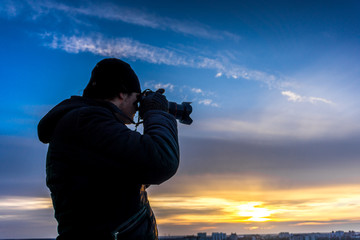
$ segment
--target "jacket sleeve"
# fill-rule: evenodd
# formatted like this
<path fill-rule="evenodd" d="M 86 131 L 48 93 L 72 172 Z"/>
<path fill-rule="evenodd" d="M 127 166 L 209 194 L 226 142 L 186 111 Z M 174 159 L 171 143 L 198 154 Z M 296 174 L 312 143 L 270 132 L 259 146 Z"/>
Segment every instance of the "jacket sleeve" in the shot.
<path fill-rule="evenodd" d="M 85 110 L 79 117 L 78 128 L 81 132 L 79 141 L 83 147 L 91 152 L 86 163 L 94 166 L 101 171 L 109 171 L 109 174 L 114 174 L 118 175 L 120 179 L 124 179 L 141 184 L 159 184 L 167 180 L 175 174 L 179 165 L 179 150 L 176 118 L 165 112 L 157 110 L 149 110 L 144 117 L 144 135 L 131 130 L 109 113 L 99 111 L 95 113 L 87 114 Z"/>

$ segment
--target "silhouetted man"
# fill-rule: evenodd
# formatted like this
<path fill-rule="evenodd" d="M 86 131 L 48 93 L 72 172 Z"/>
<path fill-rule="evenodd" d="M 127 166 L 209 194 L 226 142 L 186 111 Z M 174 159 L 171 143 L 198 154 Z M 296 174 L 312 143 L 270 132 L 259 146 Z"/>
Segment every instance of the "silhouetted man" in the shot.
<path fill-rule="evenodd" d="M 179 152 L 176 119 L 168 113 L 168 101 L 160 92 L 153 92 L 143 97 L 139 96 L 141 92 L 140 83 L 135 73 L 127 63 L 115 58 L 101 60 L 94 68 L 90 80 L 84 91 L 82 96 L 74 96 L 60 103 L 45 115 L 38 125 L 38 131 L 39 139 L 44 143 L 49 143 L 46 166 L 47 184 L 50 190 L 58 226 L 59 239 L 157 239 L 157 229 L 154 215 L 149 205 L 145 188 L 152 184 L 159 184 L 167 180 L 174 175 L 177 170 L 179 162 Z M 139 99 L 141 99 L 139 112 L 144 121 L 144 130 L 143 134 L 131 130 L 125 125 L 133 123 L 133 118 L 137 110 Z"/>

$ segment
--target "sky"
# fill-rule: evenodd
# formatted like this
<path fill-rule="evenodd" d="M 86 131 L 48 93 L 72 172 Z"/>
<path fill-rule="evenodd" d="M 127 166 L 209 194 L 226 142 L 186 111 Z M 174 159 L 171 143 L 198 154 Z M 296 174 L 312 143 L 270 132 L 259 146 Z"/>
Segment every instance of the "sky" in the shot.
<path fill-rule="evenodd" d="M 193 107 L 193 125 L 178 124 L 181 160 L 177 174 L 166 183 L 149 187 L 149 197 L 156 216 L 160 235 L 186 235 L 201 232 L 220 232 L 244 234 L 322 232 L 360 230 L 360 151 L 359 98 L 360 80 L 360 2 L 348 0 L 306 1 L 294 0 L 192 1 L 108 1 L 0 0 L 0 82 L 0 238 L 56 237 L 57 233 L 49 192 L 45 184 L 45 163 L 47 147 L 38 140 L 36 129 L 38 121 L 57 103 L 74 95 L 80 95 L 89 80 L 91 71 L 97 62 L 106 57 L 116 57 L 128 62 L 138 75 L 143 89 L 165 88 L 167 100 L 177 102 L 190 101 Z"/>

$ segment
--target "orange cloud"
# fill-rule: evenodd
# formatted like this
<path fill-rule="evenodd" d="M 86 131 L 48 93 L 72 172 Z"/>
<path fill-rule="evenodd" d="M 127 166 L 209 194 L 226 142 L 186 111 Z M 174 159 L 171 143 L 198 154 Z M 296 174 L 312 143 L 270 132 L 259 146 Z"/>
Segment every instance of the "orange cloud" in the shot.
<path fill-rule="evenodd" d="M 286 223 L 298 226 L 313 225 L 323 225 L 344 219 L 351 221 L 356 221 L 360 219 L 357 213 L 360 206 L 360 185 L 339 185 L 295 188 L 291 189 L 278 189 L 264 188 L 259 184 L 250 186 L 258 186 L 253 188 L 246 187 L 242 188 L 238 187 L 234 189 L 234 185 L 239 186 L 235 180 L 232 182 L 226 182 L 218 178 L 213 188 L 212 181 L 205 183 L 198 178 L 192 192 L 190 185 L 182 192 L 168 194 L 168 196 L 164 193 L 157 194 L 150 191 L 151 200 L 151 204 L 158 218 L 159 224 L 186 225 L 207 223 L 246 223 L 269 222 Z M 205 188 L 198 188 L 197 184 L 204 184 Z M 222 190 L 217 186 L 223 184 Z"/>

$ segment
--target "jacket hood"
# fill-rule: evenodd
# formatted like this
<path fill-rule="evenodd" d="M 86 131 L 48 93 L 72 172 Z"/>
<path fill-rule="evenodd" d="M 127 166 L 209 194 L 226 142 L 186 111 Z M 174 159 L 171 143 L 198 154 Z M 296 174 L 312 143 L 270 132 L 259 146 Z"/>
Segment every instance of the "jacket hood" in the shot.
<path fill-rule="evenodd" d="M 99 106 L 104 107 L 110 110 L 120 121 L 123 118 L 129 118 L 123 114 L 121 110 L 111 103 L 106 101 L 96 100 L 88 98 L 77 96 L 72 96 L 71 98 L 63 101 L 50 110 L 40 121 L 37 127 L 39 140 L 44 143 L 49 143 L 53 136 L 54 131 L 59 121 L 68 113 L 76 109 L 84 107 Z"/>
<path fill-rule="evenodd" d="M 37 127 L 39 140 L 44 143 L 49 143 L 51 140 L 54 131 L 60 119 L 72 110 L 86 106 L 87 106 L 86 102 L 82 97 L 74 96 L 69 99 L 67 99 L 63 101 L 50 110 L 40 121 Z"/>

